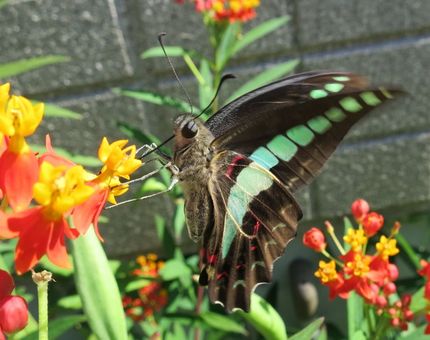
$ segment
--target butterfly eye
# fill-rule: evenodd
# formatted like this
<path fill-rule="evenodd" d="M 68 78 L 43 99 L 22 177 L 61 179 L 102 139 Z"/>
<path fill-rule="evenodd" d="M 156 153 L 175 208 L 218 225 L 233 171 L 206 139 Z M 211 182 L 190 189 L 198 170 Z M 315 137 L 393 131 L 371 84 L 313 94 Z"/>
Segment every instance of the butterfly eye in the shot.
<path fill-rule="evenodd" d="M 198 127 L 194 120 L 190 120 L 182 127 L 181 132 L 182 136 L 185 138 L 189 139 L 195 137 L 198 131 Z"/>

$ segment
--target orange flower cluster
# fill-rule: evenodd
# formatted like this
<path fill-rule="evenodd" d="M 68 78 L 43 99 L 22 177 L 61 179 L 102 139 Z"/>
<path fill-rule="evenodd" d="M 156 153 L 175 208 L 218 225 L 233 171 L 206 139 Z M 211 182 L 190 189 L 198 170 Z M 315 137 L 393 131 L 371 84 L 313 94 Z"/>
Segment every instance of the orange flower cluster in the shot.
<path fill-rule="evenodd" d="M 256 17 L 256 13 L 255 9 L 260 5 L 260 0 L 193 0 L 192 2 L 194 3 L 196 11 L 201 12 L 208 15 L 215 21 L 241 22 L 245 22 L 250 20 Z M 185 0 L 176 0 L 176 2 L 181 4 L 185 2 Z"/>
<path fill-rule="evenodd" d="M 145 256 L 140 256 L 135 260 L 140 267 L 134 270 L 131 275 L 150 280 L 146 285 L 138 290 L 137 297 L 125 296 L 123 298 L 123 306 L 127 315 L 136 322 L 138 322 L 152 316 L 155 312 L 159 312 L 168 302 L 168 297 L 167 290 L 163 288 L 161 282 L 158 281 L 159 277 L 159 271 L 164 265 L 164 261 L 158 260 L 157 255 L 152 253 Z"/>
<path fill-rule="evenodd" d="M 17 273 L 22 274 L 35 266 L 42 256 L 47 255 L 51 262 L 67 269 L 70 265 L 65 244 L 65 237 L 73 239 L 86 233 L 92 223 L 99 237 L 97 221 L 107 200 L 115 204 L 115 197 L 129 190 L 127 185 L 121 185 L 121 179 L 129 179 L 129 175 L 141 166 L 141 161 L 135 158 L 136 146 L 125 147 L 127 140 L 118 141 L 111 144 L 104 138 L 99 148 L 99 158 L 104 164 L 98 175 L 94 175 L 88 172 L 81 166 L 56 154 L 52 148 L 49 136 L 46 137 L 46 152 L 40 155 L 35 153 L 26 142 L 26 137 L 33 134 L 42 120 L 45 106 L 41 103 L 34 105 L 26 98 L 9 94 L 10 84 L 0 85 L 0 187 L 3 197 L 0 213 L 0 239 L 19 238 L 15 253 L 15 264 Z M 73 221 L 73 229 L 68 223 L 69 216 Z"/>
<path fill-rule="evenodd" d="M 352 213 L 358 223 L 358 228 L 349 228 L 343 239 L 349 249 L 345 250 L 334 233 L 334 229 L 330 222 L 326 221 L 326 228 L 341 254 L 337 259 L 327 251 L 324 233 L 319 229 L 314 227 L 304 234 L 303 243 L 308 247 L 326 256 L 330 261 L 320 261 L 318 270 L 314 273 L 322 284 L 328 287 L 330 298 L 340 297 L 347 298 L 350 292 L 354 291 L 364 299 L 366 303 L 375 306 L 378 315 L 384 315 L 389 318 L 392 326 L 403 330 L 408 328 L 407 322 L 412 320 L 413 314 L 409 308 L 411 299 L 410 295 L 405 295 L 399 300 L 393 303 L 393 294 L 397 291 L 395 282 L 399 275 L 398 267 L 390 262 L 390 258 L 399 252 L 394 237 L 399 231 L 400 225 L 396 222 L 389 236 L 381 235 L 376 244 L 374 254 L 367 254 L 366 249 L 370 238 L 376 235 L 383 226 L 384 221 L 383 216 L 375 212 L 369 212 L 370 208 L 366 201 L 359 199 L 352 204 Z"/>

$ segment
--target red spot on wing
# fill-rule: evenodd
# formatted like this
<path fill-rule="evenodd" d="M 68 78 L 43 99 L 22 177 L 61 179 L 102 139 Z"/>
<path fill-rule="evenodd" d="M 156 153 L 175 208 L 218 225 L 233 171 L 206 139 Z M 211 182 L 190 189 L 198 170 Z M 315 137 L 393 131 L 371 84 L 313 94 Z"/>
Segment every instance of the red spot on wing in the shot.
<path fill-rule="evenodd" d="M 261 226 L 261 224 L 259 220 L 256 220 L 256 223 L 254 224 L 253 231 L 253 235 L 257 235 L 258 232 Z"/>
<path fill-rule="evenodd" d="M 233 172 L 234 168 L 239 161 L 245 158 L 241 155 L 235 155 L 232 160 L 228 166 L 225 174 L 226 174 L 227 177 L 231 178 L 231 176 Z"/>

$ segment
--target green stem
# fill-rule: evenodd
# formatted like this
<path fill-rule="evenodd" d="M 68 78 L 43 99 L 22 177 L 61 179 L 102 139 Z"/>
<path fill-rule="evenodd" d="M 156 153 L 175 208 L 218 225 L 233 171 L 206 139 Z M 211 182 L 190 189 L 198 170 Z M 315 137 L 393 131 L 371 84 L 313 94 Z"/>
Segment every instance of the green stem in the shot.
<path fill-rule="evenodd" d="M 378 326 L 375 331 L 374 336 L 375 337 L 371 337 L 372 339 L 377 340 L 384 339 L 384 336 L 386 331 L 389 326 L 389 320 L 386 318 L 384 317 L 379 319 L 380 321 Z"/>
<path fill-rule="evenodd" d="M 39 324 L 39 340 L 48 340 L 48 282 L 37 282 L 38 298 L 38 304 Z"/>
<path fill-rule="evenodd" d="M 406 254 L 410 262 L 414 265 L 416 269 L 420 269 L 421 268 L 419 255 L 417 255 L 409 243 L 401 234 L 397 234 L 395 237 L 400 246 Z"/>

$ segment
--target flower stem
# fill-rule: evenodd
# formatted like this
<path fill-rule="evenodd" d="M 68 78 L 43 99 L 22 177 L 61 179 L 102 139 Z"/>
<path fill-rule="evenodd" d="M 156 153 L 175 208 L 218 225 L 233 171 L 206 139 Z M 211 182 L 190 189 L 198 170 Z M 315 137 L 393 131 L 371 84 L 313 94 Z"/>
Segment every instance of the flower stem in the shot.
<path fill-rule="evenodd" d="M 407 240 L 402 235 L 398 233 L 395 237 L 400 246 L 406 254 L 410 262 L 414 265 L 416 269 L 420 269 L 421 267 L 419 258 Z"/>
<path fill-rule="evenodd" d="M 38 306 L 39 336 L 39 340 L 48 340 L 48 282 L 52 280 L 52 273 L 45 271 L 38 273 L 32 271 L 32 277 L 33 281 L 37 284 L 38 298 Z"/>
<path fill-rule="evenodd" d="M 345 251 L 339 240 L 336 235 L 334 231 L 334 228 L 329 221 L 327 221 L 325 222 L 326 228 L 328 233 L 331 237 L 338 249 L 341 254 L 341 255 L 345 255 Z"/>
<path fill-rule="evenodd" d="M 374 333 L 374 337 L 371 339 L 378 340 L 386 338 L 384 336 L 386 331 L 389 326 L 389 322 L 387 318 L 382 318 L 378 319 L 380 320 Z"/>

